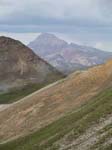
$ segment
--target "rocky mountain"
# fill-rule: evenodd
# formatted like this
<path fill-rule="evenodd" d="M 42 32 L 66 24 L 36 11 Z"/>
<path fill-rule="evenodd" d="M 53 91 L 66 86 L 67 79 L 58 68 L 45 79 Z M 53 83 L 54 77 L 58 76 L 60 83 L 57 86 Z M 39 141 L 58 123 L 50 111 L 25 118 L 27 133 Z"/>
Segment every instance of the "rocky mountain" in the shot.
<path fill-rule="evenodd" d="M 3 150 L 9 149 L 7 150 L 35 150 L 39 149 L 46 150 L 46 149 L 51 150 L 55 149 L 60 150 L 64 150 L 68 149 L 75 150 L 85 149 L 83 150 L 94 149 L 104 149 L 111 147 L 112 143 L 111 137 L 112 133 L 111 122 L 112 124 L 112 62 L 110 59 L 106 64 L 91 68 L 85 71 L 79 71 L 70 75 L 66 78 L 51 85 L 25 98 L 18 102 L 13 104 L 4 110 L 0 111 L 0 149 Z"/>
<path fill-rule="evenodd" d="M 9 89 L 14 89 L 20 87 L 26 86 L 30 84 L 41 84 L 50 83 L 59 79 L 62 77 L 62 74 L 59 72 L 45 61 L 38 56 L 29 48 L 20 42 L 10 38 L 6 37 L 0 37 L 0 91 L 6 91 Z"/>
<path fill-rule="evenodd" d="M 78 69 L 81 69 L 89 67 L 96 65 L 102 64 L 103 63 L 110 58 L 112 58 L 112 53 L 110 52 L 105 52 L 95 48 L 84 46 L 79 45 L 72 43 L 70 43 L 70 44 L 65 41 L 60 39 L 54 35 L 52 34 L 46 33 L 42 33 L 44 34 L 39 35 L 34 41 L 30 42 L 28 46 L 32 49 L 33 49 L 35 53 L 36 53 L 43 58 L 48 62 L 59 70 L 66 74 L 73 72 Z"/>

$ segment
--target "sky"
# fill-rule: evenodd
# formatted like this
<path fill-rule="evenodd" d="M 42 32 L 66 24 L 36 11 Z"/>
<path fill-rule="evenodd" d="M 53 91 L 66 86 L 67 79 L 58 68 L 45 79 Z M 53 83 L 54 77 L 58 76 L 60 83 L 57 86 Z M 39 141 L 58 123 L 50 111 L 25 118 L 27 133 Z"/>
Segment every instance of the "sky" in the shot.
<path fill-rule="evenodd" d="M 27 44 L 38 36 L 40 33 L 45 32 L 53 33 L 69 42 L 74 42 L 78 44 L 86 45 L 91 46 L 102 49 L 108 51 L 112 51 L 112 41 L 111 43 L 112 35 L 112 0 L 0 0 L 0 35 L 3 35 L 13 37 L 13 38 L 21 40 L 23 43 Z"/>

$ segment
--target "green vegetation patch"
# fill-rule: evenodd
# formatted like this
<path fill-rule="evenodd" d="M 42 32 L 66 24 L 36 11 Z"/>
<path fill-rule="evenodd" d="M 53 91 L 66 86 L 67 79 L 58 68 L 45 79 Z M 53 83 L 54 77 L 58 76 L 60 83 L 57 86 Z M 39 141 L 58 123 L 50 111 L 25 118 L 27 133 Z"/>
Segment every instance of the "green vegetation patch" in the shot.
<path fill-rule="evenodd" d="M 24 87 L 12 89 L 8 92 L 4 93 L 1 93 L 0 96 L 0 104 L 9 104 L 15 102 L 36 91 L 52 83 L 54 83 L 59 80 L 62 79 L 63 79 L 67 76 L 64 76 L 64 75 L 60 73 L 60 74 L 58 73 L 55 75 L 52 73 L 48 75 L 48 78 L 47 76 L 43 83 L 35 83 L 31 84 L 33 83 L 24 86 Z"/>
<path fill-rule="evenodd" d="M 0 104 L 9 104 L 17 101 L 21 99 L 22 98 L 23 98 L 28 95 L 38 90 L 47 85 L 47 83 L 45 84 L 33 84 L 27 85 L 21 88 L 17 89 L 10 90 L 9 92 L 0 94 Z"/>

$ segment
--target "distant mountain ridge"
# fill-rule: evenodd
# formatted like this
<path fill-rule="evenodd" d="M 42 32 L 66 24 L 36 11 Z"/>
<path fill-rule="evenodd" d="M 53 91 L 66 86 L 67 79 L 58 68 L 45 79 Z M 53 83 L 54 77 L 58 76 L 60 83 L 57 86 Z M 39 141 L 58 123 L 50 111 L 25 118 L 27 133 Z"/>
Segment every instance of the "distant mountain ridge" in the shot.
<path fill-rule="evenodd" d="M 29 43 L 28 46 L 29 47 L 34 50 L 35 54 L 36 53 L 43 58 L 48 62 L 59 70 L 66 74 L 73 72 L 78 69 L 81 69 L 104 63 L 107 60 L 111 58 L 112 58 L 112 52 L 106 52 L 95 48 L 84 46 L 78 45 L 74 43 L 69 44 L 65 41 L 60 39 L 59 38 L 52 34 L 46 33 L 42 33 L 42 34 L 38 36 L 35 40 Z"/>
<path fill-rule="evenodd" d="M 2 37 L 4 36 L 0 37 L 0 91 L 6 91 L 11 88 L 14 88 L 24 86 L 30 84 L 40 84 L 52 82 L 58 80 L 56 79 L 60 79 L 63 75 L 45 61 L 38 56 L 29 48 L 23 44 L 19 41 L 6 37 Z"/>

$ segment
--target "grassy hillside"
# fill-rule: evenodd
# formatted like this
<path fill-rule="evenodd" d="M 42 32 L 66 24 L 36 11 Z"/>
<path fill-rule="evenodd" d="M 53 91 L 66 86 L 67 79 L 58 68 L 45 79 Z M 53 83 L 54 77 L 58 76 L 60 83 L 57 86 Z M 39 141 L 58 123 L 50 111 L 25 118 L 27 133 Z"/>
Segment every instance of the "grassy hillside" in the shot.
<path fill-rule="evenodd" d="M 50 77 L 52 76 L 48 77 L 50 78 L 51 77 L 51 82 L 50 80 L 43 83 L 33 84 L 29 84 L 25 86 L 20 88 L 10 89 L 10 90 L 9 92 L 1 93 L 0 96 L 0 104 L 9 104 L 17 101 L 34 92 L 52 83 L 53 82 L 57 81 L 55 80 L 60 80 L 60 79 L 65 77 L 65 76 L 58 78 L 58 76 Z"/>
<path fill-rule="evenodd" d="M 42 129 L 28 136 L 9 142 L 5 144 L 1 144 L 0 146 L 0 150 L 47 150 L 45 149 L 54 150 L 59 150 L 61 147 L 63 150 L 71 149 L 70 148 L 78 150 L 79 149 L 81 145 L 80 146 L 81 142 L 79 145 L 73 145 L 69 142 L 77 140 L 78 138 L 82 137 L 84 142 L 86 141 L 83 137 L 83 133 L 84 135 L 89 129 L 90 128 L 95 126 L 99 124 L 102 119 L 106 120 L 112 113 L 112 88 L 108 88 L 96 96 L 90 101 L 81 106 L 70 113 L 65 115 L 65 116 L 56 121 Z M 112 135 L 112 124 L 108 122 L 109 123 L 103 126 L 105 127 L 99 128 L 100 129 L 96 132 L 96 136 L 97 134 L 102 135 L 100 139 L 99 137 L 94 144 L 90 143 L 89 142 L 90 146 L 88 149 L 93 150 L 97 148 L 99 150 L 111 150 L 112 148 L 112 142 L 108 142 Z M 62 145 L 65 146 L 62 148 Z M 105 144 L 106 142 L 107 140 L 107 144 Z M 103 133 L 104 133 L 106 134 L 102 134 Z"/>
<path fill-rule="evenodd" d="M 0 96 L 0 104 L 9 104 L 15 102 L 28 95 L 40 89 L 48 84 L 49 83 L 44 84 L 46 83 L 42 84 L 31 84 L 21 88 L 17 89 L 13 89 L 8 92 L 4 93 L 1 93 Z"/>

